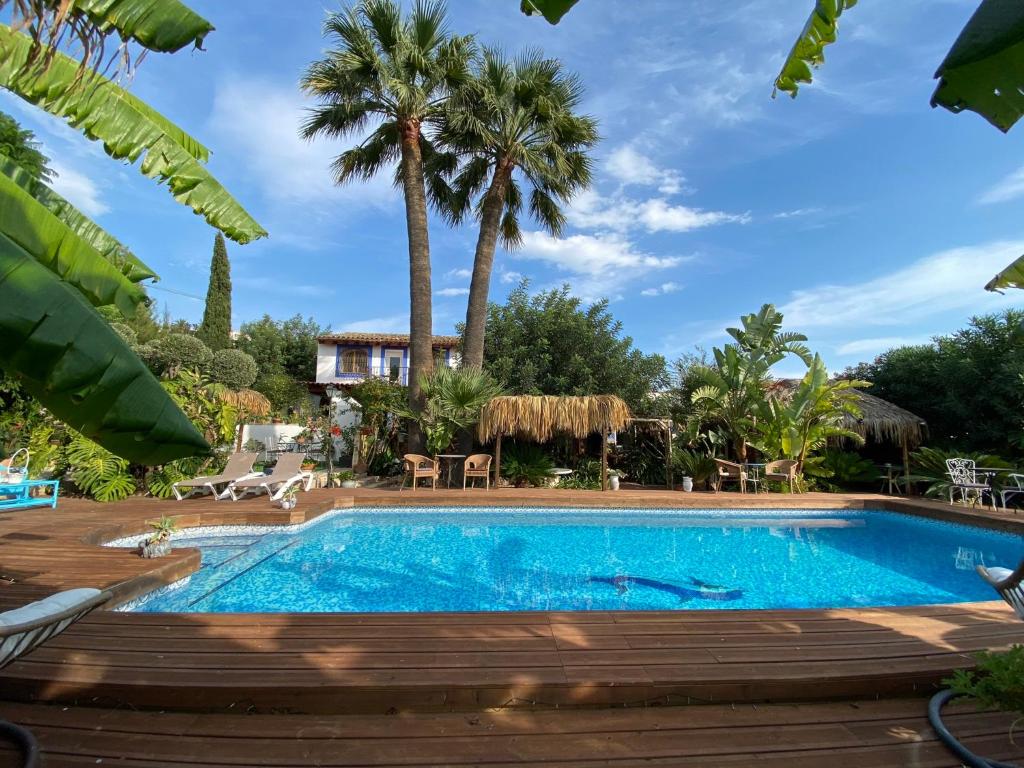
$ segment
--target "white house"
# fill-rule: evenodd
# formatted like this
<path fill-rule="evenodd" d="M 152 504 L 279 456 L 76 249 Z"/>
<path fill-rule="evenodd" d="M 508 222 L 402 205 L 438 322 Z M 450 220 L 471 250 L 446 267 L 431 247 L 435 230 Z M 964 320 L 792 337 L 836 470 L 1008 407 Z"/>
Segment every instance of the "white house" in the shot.
<path fill-rule="evenodd" d="M 409 357 L 409 335 L 403 334 L 337 332 L 324 335 L 318 338 L 316 385 L 332 385 L 341 387 L 357 383 L 371 377 L 387 379 L 402 384 L 408 384 Z M 458 336 L 433 336 L 433 348 L 436 362 L 451 367 L 458 366 L 459 358 L 456 349 L 460 340 Z"/>

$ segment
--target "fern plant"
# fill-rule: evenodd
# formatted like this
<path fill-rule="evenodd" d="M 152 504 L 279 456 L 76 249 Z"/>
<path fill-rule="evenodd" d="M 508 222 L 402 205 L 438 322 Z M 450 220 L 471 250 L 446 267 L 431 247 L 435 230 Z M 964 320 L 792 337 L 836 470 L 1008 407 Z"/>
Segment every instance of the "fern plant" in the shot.
<path fill-rule="evenodd" d="M 520 487 L 529 485 L 538 486 L 543 485 L 551 479 L 551 471 L 554 466 L 550 458 L 539 446 L 532 444 L 513 443 L 502 457 L 501 473 L 513 486 Z"/>
<path fill-rule="evenodd" d="M 128 471 L 130 463 L 77 432 L 73 432 L 70 442 L 66 450 L 67 459 L 72 468 L 71 479 L 86 494 L 98 501 L 104 502 L 120 500 L 132 495 L 136 489 L 135 480 Z"/>

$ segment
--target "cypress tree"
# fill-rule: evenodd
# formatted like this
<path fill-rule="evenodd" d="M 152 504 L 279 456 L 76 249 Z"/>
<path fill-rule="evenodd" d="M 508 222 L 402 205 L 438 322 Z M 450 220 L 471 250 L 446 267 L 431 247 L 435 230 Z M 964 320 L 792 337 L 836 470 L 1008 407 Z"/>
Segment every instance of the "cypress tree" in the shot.
<path fill-rule="evenodd" d="M 213 351 L 231 347 L 231 291 L 230 268 L 224 238 L 218 231 L 215 241 L 211 263 L 209 283 L 202 322 L 196 335 Z"/>

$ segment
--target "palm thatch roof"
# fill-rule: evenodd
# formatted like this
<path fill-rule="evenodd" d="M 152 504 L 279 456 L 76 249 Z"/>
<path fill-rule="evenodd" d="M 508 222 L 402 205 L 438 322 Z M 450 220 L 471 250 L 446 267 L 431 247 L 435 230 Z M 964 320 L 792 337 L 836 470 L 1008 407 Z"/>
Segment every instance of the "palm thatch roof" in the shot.
<path fill-rule="evenodd" d="M 876 442 L 884 442 L 911 447 L 919 445 L 923 442 L 927 428 L 926 423 L 921 417 L 888 401 L 860 389 L 851 390 L 856 407 L 860 411 L 860 415 L 848 414 L 844 417 L 844 427 Z M 800 381 L 796 379 L 779 379 L 768 384 L 768 391 L 775 396 L 788 397 L 799 385 Z"/>
<path fill-rule="evenodd" d="M 877 442 L 888 442 L 900 445 L 905 444 L 911 447 L 922 443 L 925 435 L 926 427 L 925 421 L 913 413 L 879 397 L 857 389 L 856 394 L 856 404 L 861 412 L 861 417 L 847 416 L 845 426 L 866 438 L 870 438 Z"/>
<path fill-rule="evenodd" d="M 479 438 L 483 443 L 501 435 L 514 435 L 537 442 L 545 442 L 556 434 L 564 434 L 583 439 L 594 432 L 619 430 L 625 427 L 631 417 L 629 407 L 620 397 L 610 395 L 574 396 L 538 396 L 519 395 L 495 397 L 484 406 L 479 425 Z"/>
<path fill-rule="evenodd" d="M 225 390 L 220 393 L 220 400 L 245 412 L 247 416 L 265 416 L 271 412 L 272 404 L 262 393 L 249 389 L 240 390 Z"/>

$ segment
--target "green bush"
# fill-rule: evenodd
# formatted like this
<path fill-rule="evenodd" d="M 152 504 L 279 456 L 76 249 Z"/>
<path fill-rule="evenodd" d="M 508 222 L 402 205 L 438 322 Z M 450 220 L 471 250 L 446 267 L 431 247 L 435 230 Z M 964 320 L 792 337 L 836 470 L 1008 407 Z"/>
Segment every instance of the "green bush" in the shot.
<path fill-rule="evenodd" d="M 214 354 L 202 341 L 190 335 L 182 333 L 169 333 L 136 349 L 137 353 L 157 375 L 166 374 L 173 377 L 181 369 L 204 371 L 211 361 Z"/>
<path fill-rule="evenodd" d="M 809 462 L 805 469 L 805 475 L 817 481 L 817 485 L 831 491 L 843 490 L 856 485 L 861 485 L 875 481 L 878 477 L 879 471 L 871 461 L 862 457 L 855 452 L 829 448 L 815 461 Z"/>
<path fill-rule="evenodd" d="M 677 450 L 672 456 L 677 481 L 684 476 L 691 477 L 696 488 L 702 484 L 707 487 L 711 479 L 715 475 L 717 468 L 713 457 L 692 449 Z"/>
<path fill-rule="evenodd" d="M 1013 645 L 1010 650 L 1003 652 L 982 652 L 977 654 L 978 666 L 972 670 L 956 670 L 952 677 L 942 682 L 955 692 L 975 699 L 980 708 L 987 709 L 992 708 L 1024 714 L 1024 645 Z"/>
<path fill-rule="evenodd" d="M 567 489 L 582 490 L 596 490 L 601 488 L 601 461 L 590 458 L 583 458 L 577 464 L 572 475 L 561 477 L 558 487 Z"/>
<path fill-rule="evenodd" d="M 257 378 L 258 371 L 255 359 L 250 355 L 240 350 L 234 349 L 223 349 L 214 353 L 209 368 L 209 374 L 212 381 L 222 384 L 233 390 L 247 389 L 251 387 Z"/>
<path fill-rule="evenodd" d="M 502 455 L 501 473 L 511 484 L 517 487 L 523 487 L 528 485 L 539 486 L 548 482 L 552 478 L 550 473 L 554 466 L 549 456 L 544 452 L 542 448 L 534 444 L 512 443 Z"/>
<path fill-rule="evenodd" d="M 308 399 L 308 391 L 304 385 L 282 372 L 277 372 L 260 376 L 253 385 L 253 389 L 260 392 L 268 398 L 276 411 L 281 412 Z"/>

